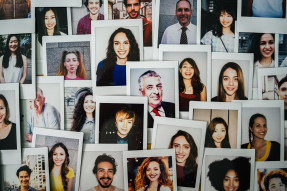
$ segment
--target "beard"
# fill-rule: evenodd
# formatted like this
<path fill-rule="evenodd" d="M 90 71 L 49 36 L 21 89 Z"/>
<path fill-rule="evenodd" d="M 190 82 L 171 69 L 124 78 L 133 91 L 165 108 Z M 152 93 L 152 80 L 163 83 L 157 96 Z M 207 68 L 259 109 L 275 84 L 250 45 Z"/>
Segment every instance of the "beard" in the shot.
<path fill-rule="evenodd" d="M 132 9 L 132 11 L 128 13 L 130 17 L 130 18 L 134 19 L 138 17 L 139 13 L 140 12 L 133 11 Z M 134 16 L 132 15 L 137 14 Z"/>
<path fill-rule="evenodd" d="M 99 184 L 102 188 L 109 188 L 111 186 L 112 182 L 112 179 L 109 177 L 103 177 L 99 179 L 97 179 L 97 180 Z M 111 180 L 111 181 L 108 185 L 106 184 L 103 185 L 100 180 L 103 180 L 101 179 L 106 179 Z"/>

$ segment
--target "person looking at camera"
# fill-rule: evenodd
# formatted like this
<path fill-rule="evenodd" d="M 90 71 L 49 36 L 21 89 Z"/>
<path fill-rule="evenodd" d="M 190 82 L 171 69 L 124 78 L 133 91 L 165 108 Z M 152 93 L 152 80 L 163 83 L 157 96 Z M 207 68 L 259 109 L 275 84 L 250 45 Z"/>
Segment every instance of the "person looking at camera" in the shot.
<path fill-rule="evenodd" d="M 16 174 L 19 180 L 20 184 L 20 186 L 19 187 L 12 190 L 13 191 L 36 191 L 38 190 L 30 186 L 29 185 L 30 180 L 30 176 L 32 172 L 32 171 L 27 165 L 23 165 L 25 166 L 21 166 L 17 171 Z"/>

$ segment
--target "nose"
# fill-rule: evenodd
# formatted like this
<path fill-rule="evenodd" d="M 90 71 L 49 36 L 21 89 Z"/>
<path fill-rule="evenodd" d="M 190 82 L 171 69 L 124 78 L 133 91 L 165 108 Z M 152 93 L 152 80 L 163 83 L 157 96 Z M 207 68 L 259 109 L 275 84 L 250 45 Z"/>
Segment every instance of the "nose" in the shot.
<path fill-rule="evenodd" d="M 270 44 L 268 43 L 266 43 L 266 48 L 270 48 Z"/>
<path fill-rule="evenodd" d="M 156 87 L 153 88 L 153 93 L 156 94 L 160 93 L 159 92 L 158 88 Z"/>
<path fill-rule="evenodd" d="M 234 83 L 234 81 L 233 80 L 229 80 L 229 85 L 233 85 Z"/>
<path fill-rule="evenodd" d="M 132 5 L 132 10 L 134 10 L 134 8 L 135 8 L 133 4 Z"/>
<path fill-rule="evenodd" d="M 183 151 L 183 147 L 180 147 L 179 150 L 180 153 L 184 152 Z"/>

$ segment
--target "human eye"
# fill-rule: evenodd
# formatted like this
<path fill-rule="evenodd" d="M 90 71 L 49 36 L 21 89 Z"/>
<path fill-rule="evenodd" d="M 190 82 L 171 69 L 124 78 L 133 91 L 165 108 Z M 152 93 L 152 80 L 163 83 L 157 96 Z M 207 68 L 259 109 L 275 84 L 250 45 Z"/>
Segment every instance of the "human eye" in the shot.
<path fill-rule="evenodd" d="M 235 77 L 234 80 L 237 81 L 238 81 L 238 77 Z"/>
<path fill-rule="evenodd" d="M 146 87 L 148 88 L 146 89 L 150 90 L 154 87 L 150 85 Z"/>
<path fill-rule="evenodd" d="M 114 45 L 119 45 L 119 42 L 114 42 Z"/>
<path fill-rule="evenodd" d="M 269 44 L 273 44 L 272 45 L 275 43 L 273 42 L 275 41 L 271 40 L 270 39 Z"/>
<path fill-rule="evenodd" d="M 151 169 L 149 168 L 147 168 L 147 172 L 151 171 Z"/>
<path fill-rule="evenodd" d="M 173 147 L 175 148 L 179 147 L 179 144 L 174 144 Z"/>
<path fill-rule="evenodd" d="M 131 4 L 127 4 L 127 7 L 131 7 Z"/>
<path fill-rule="evenodd" d="M 187 145 L 184 146 L 185 149 L 189 149 L 191 147 Z"/>
<path fill-rule="evenodd" d="M 189 12 L 191 10 L 187 8 L 184 9 L 185 12 Z"/>
<path fill-rule="evenodd" d="M 182 8 L 178 8 L 177 11 L 178 12 L 182 12 Z"/>
<path fill-rule="evenodd" d="M 266 45 L 266 42 L 265 41 L 261 41 L 260 44 L 261 45 Z"/>
<path fill-rule="evenodd" d="M 130 44 L 129 41 L 125 41 L 124 44 Z"/>
<path fill-rule="evenodd" d="M 161 89 L 162 88 L 162 84 L 158 84 L 157 87 Z"/>

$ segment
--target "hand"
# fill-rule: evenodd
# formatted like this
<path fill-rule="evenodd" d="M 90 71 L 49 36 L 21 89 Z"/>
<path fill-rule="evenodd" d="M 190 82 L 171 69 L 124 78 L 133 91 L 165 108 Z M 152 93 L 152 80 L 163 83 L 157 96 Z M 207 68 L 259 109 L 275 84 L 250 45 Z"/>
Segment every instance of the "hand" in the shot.
<path fill-rule="evenodd" d="M 32 134 L 26 133 L 26 139 L 28 142 L 32 142 Z"/>

